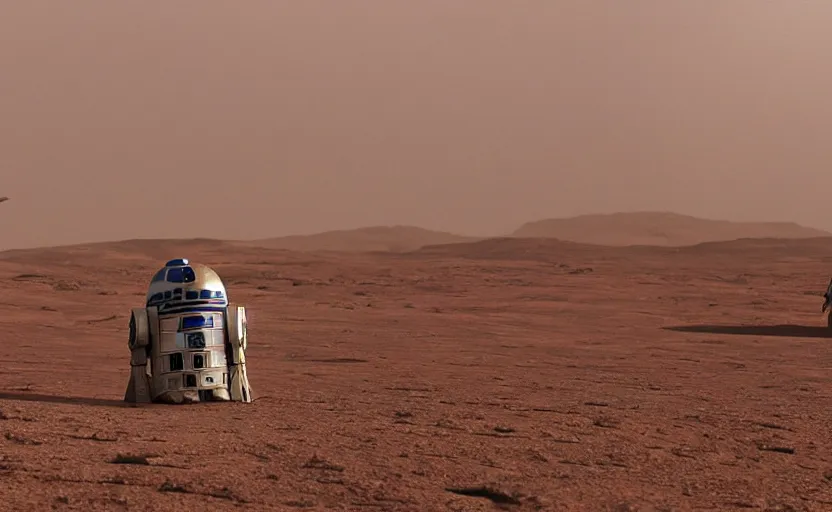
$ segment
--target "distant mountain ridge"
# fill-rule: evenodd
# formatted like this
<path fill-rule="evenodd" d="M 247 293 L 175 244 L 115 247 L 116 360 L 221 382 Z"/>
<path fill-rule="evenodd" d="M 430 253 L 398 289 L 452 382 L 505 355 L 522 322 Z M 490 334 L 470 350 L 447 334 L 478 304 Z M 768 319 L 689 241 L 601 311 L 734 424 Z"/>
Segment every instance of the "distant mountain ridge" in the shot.
<path fill-rule="evenodd" d="M 610 246 L 645 245 L 658 246 L 686 246 L 709 242 L 727 241 L 748 238 L 773 238 L 794 239 L 832 236 L 832 233 L 791 222 L 740 222 L 706 219 L 669 212 L 644 212 L 593 214 L 564 218 L 547 219 L 526 223 L 511 234 L 514 238 L 554 238 L 565 241 Z"/>
<path fill-rule="evenodd" d="M 393 226 L 376 226 L 347 230 L 335 230 L 309 235 L 297 235 L 256 240 L 252 242 L 262 247 L 300 251 L 374 252 L 408 252 L 430 245 L 441 245 L 476 241 L 481 238 L 459 235 L 446 232 L 430 230 L 412 226 L 397 225 Z"/>
<path fill-rule="evenodd" d="M 563 246 L 551 242 L 614 247 L 638 246 L 678 247 L 712 243 L 731 242 L 744 239 L 768 239 L 770 245 L 776 240 L 788 240 L 832 237 L 832 233 L 790 222 L 738 222 L 706 219 L 668 212 L 632 212 L 628 213 L 594 214 L 563 218 L 546 219 L 527 223 L 508 235 L 493 237 L 475 237 L 405 225 L 375 226 L 353 229 L 328 231 L 309 235 L 298 235 L 249 240 L 168 239 L 162 240 L 137 239 L 66 246 L 76 248 L 110 245 L 114 250 L 127 250 L 163 256 L 174 248 L 187 252 L 188 247 L 233 247 L 237 250 L 262 248 L 302 252 L 332 252 L 351 253 L 374 252 L 407 253 L 429 247 L 429 252 L 436 252 L 440 246 L 467 244 L 469 249 L 494 254 L 515 250 L 538 252 Z"/>
<path fill-rule="evenodd" d="M 606 214 L 593 214 L 540 220 L 526 223 L 509 235 L 501 237 L 474 237 L 404 225 L 367 227 L 347 230 L 336 230 L 308 235 L 297 235 L 256 240 L 251 243 L 264 247 L 308 252 L 321 251 L 350 252 L 408 252 L 430 247 L 452 244 L 477 242 L 489 239 L 523 238 L 528 239 L 553 239 L 584 244 L 615 246 L 645 245 L 666 247 L 689 246 L 709 242 L 719 242 L 750 238 L 800 239 L 832 236 L 832 233 L 790 222 L 740 222 L 706 219 L 676 213 L 644 211 Z"/>

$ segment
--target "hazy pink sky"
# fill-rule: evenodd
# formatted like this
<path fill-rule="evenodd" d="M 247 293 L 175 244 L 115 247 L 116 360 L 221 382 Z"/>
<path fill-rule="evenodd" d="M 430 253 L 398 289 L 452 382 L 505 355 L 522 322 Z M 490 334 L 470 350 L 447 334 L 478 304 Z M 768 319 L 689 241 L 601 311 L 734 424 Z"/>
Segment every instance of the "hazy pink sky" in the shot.
<path fill-rule="evenodd" d="M 409 224 L 470 234 L 501 234 L 535 218 L 624 210 L 663 210 L 735 220 L 790 220 L 832 230 L 828 199 L 832 186 L 832 1 L 686 0 L 466 0 L 194 1 L 29 0 L 0 3 L 0 194 L 12 199 L 0 205 L 0 248 L 140 237 L 191 237 L 252 238 L 381 224 Z"/>

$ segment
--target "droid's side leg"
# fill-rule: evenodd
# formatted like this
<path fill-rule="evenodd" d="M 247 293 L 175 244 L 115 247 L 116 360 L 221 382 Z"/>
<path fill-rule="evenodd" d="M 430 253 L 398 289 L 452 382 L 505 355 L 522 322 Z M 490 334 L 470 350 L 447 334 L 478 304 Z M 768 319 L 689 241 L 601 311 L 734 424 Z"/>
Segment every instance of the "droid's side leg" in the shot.
<path fill-rule="evenodd" d="M 150 336 L 148 316 L 146 308 L 134 308 L 131 313 L 129 328 L 129 338 L 128 345 L 131 352 L 131 373 L 124 399 L 126 402 L 139 403 L 151 403 L 152 395 L 151 379 L 148 370 L 150 342 Z"/>
<path fill-rule="evenodd" d="M 229 390 L 232 401 L 251 402 L 252 398 L 251 388 L 247 376 L 245 353 L 247 346 L 247 327 L 245 307 L 229 305 L 227 309 L 226 321 L 228 332 L 228 341 L 230 345 L 230 355 L 228 359 L 229 375 Z"/>

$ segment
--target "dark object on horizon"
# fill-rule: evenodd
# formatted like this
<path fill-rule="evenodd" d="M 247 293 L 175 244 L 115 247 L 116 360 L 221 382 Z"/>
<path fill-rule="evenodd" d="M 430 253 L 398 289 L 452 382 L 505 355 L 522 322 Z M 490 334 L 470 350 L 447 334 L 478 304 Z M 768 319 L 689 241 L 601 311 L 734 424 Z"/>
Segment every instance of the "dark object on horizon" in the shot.
<path fill-rule="evenodd" d="M 672 331 L 690 333 L 717 334 L 757 336 L 791 337 L 800 338 L 832 338 L 832 330 L 824 326 L 816 326 L 794 325 L 784 324 L 786 325 L 700 325 L 670 326 L 662 327 L 662 329 Z"/>
<path fill-rule="evenodd" d="M 4 196 L 5 197 L 0 197 L 0 203 L 4 202 L 9 200 L 9 198 Z"/>

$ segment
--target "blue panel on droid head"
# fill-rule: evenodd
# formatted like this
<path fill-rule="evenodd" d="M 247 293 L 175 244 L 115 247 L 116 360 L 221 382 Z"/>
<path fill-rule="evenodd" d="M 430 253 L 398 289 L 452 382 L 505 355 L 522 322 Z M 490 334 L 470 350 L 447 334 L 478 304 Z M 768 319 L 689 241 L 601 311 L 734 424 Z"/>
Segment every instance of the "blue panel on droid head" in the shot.
<path fill-rule="evenodd" d="M 170 283 L 188 283 L 193 282 L 197 279 L 192 268 L 187 266 L 185 267 L 175 267 L 168 270 L 166 281 Z"/>
<path fill-rule="evenodd" d="M 180 258 L 179 259 L 175 259 L 168 261 L 165 265 L 166 267 L 170 267 L 185 266 L 189 264 L 189 259 Z"/>
<path fill-rule="evenodd" d="M 185 293 L 185 300 L 198 300 L 221 299 L 225 299 L 225 295 L 222 291 L 214 290 L 203 289 L 201 290 L 187 290 Z"/>

